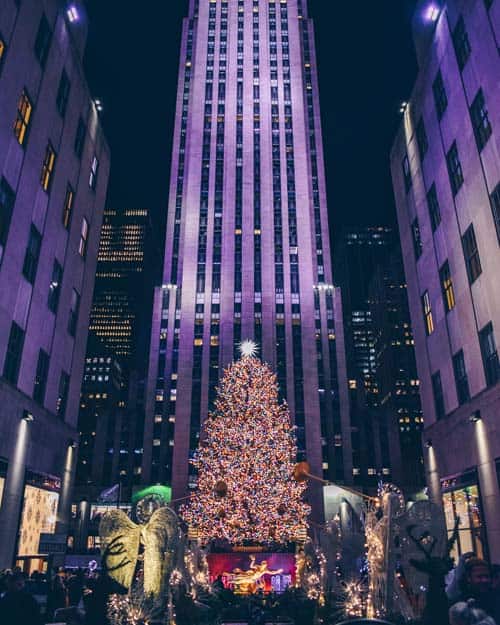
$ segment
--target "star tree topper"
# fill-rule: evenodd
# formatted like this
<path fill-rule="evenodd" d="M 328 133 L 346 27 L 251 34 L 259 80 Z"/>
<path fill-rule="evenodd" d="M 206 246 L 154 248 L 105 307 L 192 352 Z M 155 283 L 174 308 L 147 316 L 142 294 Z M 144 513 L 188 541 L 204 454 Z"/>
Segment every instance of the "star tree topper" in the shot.
<path fill-rule="evenodd" d="M 253 340 L 248 339 L 243 341 L 239 345 L 239 351 L 242 358 L 249 357 L 256 357 L 258 353 L 258 345 Z"/>

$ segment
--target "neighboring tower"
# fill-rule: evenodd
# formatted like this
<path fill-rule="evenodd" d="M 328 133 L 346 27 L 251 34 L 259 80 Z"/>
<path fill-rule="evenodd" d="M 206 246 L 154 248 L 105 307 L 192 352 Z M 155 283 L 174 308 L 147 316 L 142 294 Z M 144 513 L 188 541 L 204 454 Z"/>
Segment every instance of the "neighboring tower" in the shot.
<path fill-rule="evenodd" d="M 144 360 L 146 355 L 138 353 L 138 348 L 145 351 L 143 346 L 145 337 L 141 329 L 150 310 L 146 300 L 150 297 L 149 290 L 152 253 L 155 247 L 152 240 L 152 229 L 149 214 L 146 209 L 130 209 L 120 210 L 107 208 L 104 212 L 104 218 L 101 232 L 95 285 L 90 320 L 90 335 L 98 338 L 107 349 L 130 366 L 134 365 L 137 359 Z"/>
<path fill-rule="evenodd" d="M 252 337 L 260 346 L 262 358 L 276 371 L 282 395 L 286 397 L 297 428 L 299 458 L 308 458 L 314 474 L 338 481 L 353 482 L 340 296 L 332 279 L 317 75 L 313 28 L 304 0 L 191 0 L 183 31 L 168 214 L 163 286 L 156 290 L 151 343 L 143 469 L 144 480 L 173 482 L 174 498 L 184 497 L 197 480 L 189 460 L 198 447 L 200 430 L 214 397 L 221 369 L 233 360 L 240 341 Z M 322 517 L 321 487 L 313 484 L 309 491 L 317 519 Z"/>
<path fill-rule="evenodd" d="M 70 509 L 77 436 L 76 426 L 98 245 L 109 170 L 109 153 L 81 66 L 87 29 L 86 16 L 80 1 L 65 9 L 65 3 L 54 0 L 1 1 L 0 15 L 0 439 L 0 455 L 7 467 L 0 512 L 0 568 L 11 567 L 15 553 L 25 558 L 26 571 L 30 568 L 28 556 L 37 556 L 40 531 L 66 533 Z"/>
<path fill-rule="evenodd" d="M 147 209 L 106 209 L 101 232 L 95 286 L 91 312 L 89 337 L 78 424 L 81 441 L 78 459 L 74 503 L 78 505 L 82 498 L 92 503 L 97 501 L 100 493 L 116 484 L 120 485 L 119 494 L 122 501 L 130 501 L 133 487 L 141 484 L 144 413 L 143 401 L 153 286 L 153 267 L 159 256 Z"/>
<path fill-rule="evenodd" d="M 443 502 L 449 530 L 458 514 L 461 519 L 458 546 L 459 553 L 473 550 L 494 562 L 500 560 L 500 497 L 498 477 L 500 473 L 500 371 L 497 346 L 500 342 L 500 293 L 498 277 L 500 262 L 500 59 L 497 51 L 500 38 L 500 1 L 449 0 L 448 2 L 419 2 L 413 23 L 420 70 L 411 99 L 404 107 L 404 118 L 390 157 L 415 341 L 425 425 L 427 479 L 435 502 Z"/>
<path fill-rule="evenodd" d="M 409 310 L 406 281 L 400 247 L 396 244 L 385 260 L 375 268 L 369 287 L 369 303 L 373 327 L 373 344 L 375 356 L 375 364 L 374 375 L 378 392 L 378 409 L 384 416 L 385 423 L 392 436 L 397 427 L 399 440 L 395 437 L 390 449 L 391 463 L 391 479 L 410 495 L 414 494 L 424 486 L 424 476 L 421 434 L 423 427 L 423 421 L 415 356 L 414 342 Z"/>

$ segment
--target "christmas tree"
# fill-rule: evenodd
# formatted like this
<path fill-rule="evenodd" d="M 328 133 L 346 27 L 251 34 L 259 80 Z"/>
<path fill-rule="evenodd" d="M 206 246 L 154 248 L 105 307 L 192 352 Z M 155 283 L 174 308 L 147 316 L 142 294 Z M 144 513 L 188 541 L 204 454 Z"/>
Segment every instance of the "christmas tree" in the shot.
<path fill-rule="evenodd" d="M 242 358 L 226 369 L 217 392 L 214 410 L 205 421 L 200 447 L 193 462 L 198 470 L 198 486 L 190 500 L 181 510 L 181 514 L 192 530 L 196 530 L 204 544 L 214 538 L 225 540 L 232 544 L 240 544 L 246 541 L 263 544 L 291 542 L 307 530 L 307 517 L 311 509 L 301 499 L 307 484 L 295 480 L 293 474 L 296 458 L 296 444 L 287 404 L 279 402 L 276 377 L 267 364 L 255 357 L 255 345 L 249 341 L 242 344 Z"/>

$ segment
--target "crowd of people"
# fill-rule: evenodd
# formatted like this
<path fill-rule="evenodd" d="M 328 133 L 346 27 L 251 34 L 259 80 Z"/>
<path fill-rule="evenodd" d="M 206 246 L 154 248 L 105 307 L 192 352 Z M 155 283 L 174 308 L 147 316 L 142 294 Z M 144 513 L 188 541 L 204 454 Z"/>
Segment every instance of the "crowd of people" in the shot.
<path fill-rule="evenodd" d="M 75 625 L 106 625 L 107 601 L 110 593 L 115 592 L 110 579 L 96 571 L 59 568 L 45 574 L 36 571 L 29 577 L 17 568 L 0 572 L 0 625 L 40 625 L 53 622 Z M 449 602 L 449 625 L 500 625 L 500 565 L 491 566 L 470 552 L 462 556 L 448 578 L 446 590 Z M 261 600 L 249 604 L 249 620 L 253 623 L 262 623 L 266 612 L 261 596 L 255 598 Z M 271 598 L 267 597 L 266 606 Z"/>
<path fill-rule="evenodd" d="M 29 577 L 18 568 L 0 572 L 0 623 L 7 625 L 41 625 L 52 622 L 65 623 L 69 625 L 106 625 L 106 615 L 107 601 L 110 590 L 108 579 L 98 573 L 87 570 L 58 568 L 49 573 L 34 572 Z"/>
<path fill-rule="evenodd" d="M 462 555 L 456 567 L 451 573 L 446 590 L 450 606 L 449 617 L 450 625 L 500 625 L 500 565 L 491 566 L 483 560 L 478 558 L 472 553 Z"/>

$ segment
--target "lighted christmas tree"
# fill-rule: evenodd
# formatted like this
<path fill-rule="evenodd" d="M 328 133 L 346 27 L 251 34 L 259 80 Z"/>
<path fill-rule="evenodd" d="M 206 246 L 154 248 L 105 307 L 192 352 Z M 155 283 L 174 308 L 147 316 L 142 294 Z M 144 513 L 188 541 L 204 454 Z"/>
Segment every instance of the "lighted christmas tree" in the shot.
<path fill-rule="evenodd" d="M 224 539 L 233 544 L 240 544 L 246 541 L 267 544 L 274 542 L 285 543 L 294 540 L 307 531 L 307 517 L 311 508 L 302 500 L 306 483 L 294 479 L 293 475 L 296 458 L 296 442 L 287 405 L 279 402 L 276 377 L 267 364 L 255 357 L 256 345 L 248 341 L 241 345 L 242 358 L 226 369 L 217 392 L 214 411 L 208 417 L 204 425 L 201 443 L 194 464 L 198 470 L 198 486 L 190 500 L 181 510 L 181 514 L 192 530 L 196 530 L 204 544 L 212 539 Z"/>

